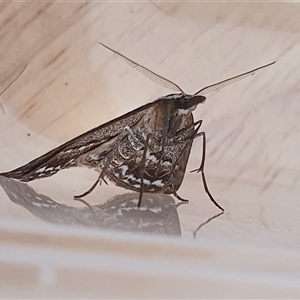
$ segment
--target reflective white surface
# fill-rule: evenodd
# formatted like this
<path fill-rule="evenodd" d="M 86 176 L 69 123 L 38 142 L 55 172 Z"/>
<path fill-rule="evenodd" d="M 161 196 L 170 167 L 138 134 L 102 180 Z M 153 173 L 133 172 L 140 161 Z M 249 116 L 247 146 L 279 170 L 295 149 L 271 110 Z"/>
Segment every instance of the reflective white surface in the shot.
<path fill-rule="evenodd" d="M 5 110 L 0 116 L 1 133 L 0 171 L 8 171 L 24 164 L 83 132 L 170 92 L 152 83 L 99 45 L 99 40 L 180 85 L 189 94 L 205 86 L 276 60 L 276 64 L 262 72 L 208 97 L 206 102 L 195 110 L 195 120 L 202 119 L 207 138 L 206 177 L 211 192 L 226 212 L 194 232 L 203 223 L 220 212 L 204 193 L 200 175 L 187 173 L 179 193 L 191 201 L 176 208 L 177 200 L 168 196 L 152 195 L 156 202 L 144 202 L 145 211 L 139 211 L 133 207 L 123 220 L 119 218 L 120 204 L 129 203 L 127 191 L 112 185 L 98 187 L 85 199 L 90 207 L 73 200 L 73 196 L 87 190 L 98 177 L 93 170 L 75 169 L 65 170 L 50 178 L 26 184 L 1 179 L 0 202 L 0 249 L 1 295 L 19 297 L 26 295 L 44 297 L 156 297 L 299 297 L 299 249 L 300 245 L 299 168 L 299 37 L 298 4 L 278 3 L 243 3 L 239 4 L 175 3 L 1 3 L 0 7 L 1 35 L 2 33 L 0 80 L 2 91 L 27 63 L 27 70 L 0 98 Z M 195 140 L 187 170 L 198 168 L 201 158 L 201 141 Z M 103 204 L 110 199 L 109 205 Z"/>

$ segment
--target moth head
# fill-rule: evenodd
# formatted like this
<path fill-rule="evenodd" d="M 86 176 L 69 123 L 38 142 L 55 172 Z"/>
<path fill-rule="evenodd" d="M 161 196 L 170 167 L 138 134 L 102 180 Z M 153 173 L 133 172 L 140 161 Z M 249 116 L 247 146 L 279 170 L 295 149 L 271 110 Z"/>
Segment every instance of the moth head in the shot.
<path fill-rule="evenodd" d="M 203 103 L 206 99 L 204 96 L 200 95 L 190 95 L 182 94 L 180 98 L 179 96 L 176 100 L 177 108 L 180 109 L 188 110 L 188 109 L 196 107 L 198 104 Z"/>

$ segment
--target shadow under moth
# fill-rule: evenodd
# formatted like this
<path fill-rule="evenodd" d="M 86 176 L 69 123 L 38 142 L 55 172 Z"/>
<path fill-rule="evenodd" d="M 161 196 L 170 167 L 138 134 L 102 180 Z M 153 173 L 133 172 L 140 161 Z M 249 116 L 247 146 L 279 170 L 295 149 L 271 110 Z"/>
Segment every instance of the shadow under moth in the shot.
<path fill-rule="evenodd" d="M 215 200 L 209 190 L 205 177 L 204 168 L 206 153 L 206 141 L 205 132 L 200 131 L 202 120 L 194 121 L 193 112 L 199 104 L 205 101 L 205 95 L 219 90 L 231 84 L 254 74 L 276 62 L 271 63 L 211 85 L 204 87 L 192 95 L 185 94 L 178 85 L 146 68 L 105 45 L 100 43 L 104 47 L 123 59 L 132 67 L 156 83 L 176 92 L 159 98 L 153 102 L 144 105 L 76 137 L 60 146 L 37 158 L 27 164 L 12 171 L 0 174 L 0 175 L 26 182 L 51 176 L 63 169 L 74 167 L 86 167 L 96 169 L 99 173 L 98 179 L 88 191 L 73 198 L 78 199 L 90 193 L 103 180 L 106 184 L 106 179 L 123 188 L 139 192 L 139 207 L 141 203 L 143 193 L 159 193 L 172 194 L 178 199 L 184 202 L 189 201 L 176 194 L 182 183 L 191 149 L 194 139 L 199 137 L 203 139 L 202 158 L 199 168 L 190 172 L 200 172 L 205 191 L 211 200 L 219 209 L 224 210 Z"/>

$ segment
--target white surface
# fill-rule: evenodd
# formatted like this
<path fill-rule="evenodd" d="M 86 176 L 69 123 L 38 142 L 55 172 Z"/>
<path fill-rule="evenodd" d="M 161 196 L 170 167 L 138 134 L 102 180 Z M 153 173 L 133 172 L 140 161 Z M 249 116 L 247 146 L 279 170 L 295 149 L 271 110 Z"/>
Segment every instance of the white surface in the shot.
<path fill-rule="evenodd" d="M 177 83 L 189 94 L 205 86 L 277 59 L 277 64 L 254 76 L 210 96 L 205 103 L 197 108 L 194 117 L 204 119 L 203 128 L 207 136 L 206 176 L 211 191 L 225 209 L 225 214 L 203 227 L 198 233 L 196 241 L 192 241 L 193 231 L 203 222 L 218 212 L 203 191 L 199 175 L 187 174 L 179 193 L 191 202 L 178 208 L 182 239 L 143 236 L 86 228 L 51 226 L 37 218 L 24 208 L 9 201 L 4 191 L 0 191 L 1 243 L 0 250 L 1 278 L 9 278 L 1 286 L 1 295 L 18 297 L 40 295 L 47 297 L 87 297 L 91 296 L 102 297 L 231 297 L 299 297 L 299 189 L 299 55 L 299 3 L 130 3 L 0 3 L 1 60 L 0 77 L 1 87 L 5 88 L 27 63 L 27 70 L 1 98 L 6 113 L 0 115 L 1 133 L 0 171 L 8 171 L 23 164 L 81 133 L 169 92 L 150 82 L 119 59 L 98 45 L 98 41 L 103 42 L 145 66 Z M 49 179 L 31 183 L 39 192 L 68 205 L 81 206 L 72 202 L 72 196 L 86 190 L 96 178 L 97 174 L 90 170 L 66 170 Z M 125 191 L 111 185 L 98 187 L 86 200 L 93 206 Z M 199 165 L 201 144 L 196 140 L 187 170 L 193 169 Z M 43 237 L 39 244 L 29 243 L 22 236 L 35 240 L 40 233 Z M 106 249 L 107 239 L 114 241 Z M 31 270 L 32 266 L 38 266 L 36 273 Z M 45 257 L 50 263 L 42 264 Z M 70 238 L 76 235 L 76 243 Z"/>

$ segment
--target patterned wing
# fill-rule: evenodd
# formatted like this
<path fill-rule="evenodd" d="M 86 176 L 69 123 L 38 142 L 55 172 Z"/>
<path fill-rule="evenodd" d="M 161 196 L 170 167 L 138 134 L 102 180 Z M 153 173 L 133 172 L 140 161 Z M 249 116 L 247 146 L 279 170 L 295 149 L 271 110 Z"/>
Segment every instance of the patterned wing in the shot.
<path fill-rule="evenodd" d="M 95 128 L 71 140 L 60 146 L 37 158 L 27 164 L 12 171 L 0 174 L 5 177 L 18 179 L 25 182 L 54 175 L 60 170 L 72 167 L 83 166 L 83 165 L 80 161 L 81 157 L 85 156 L 88 152 L 93 151 L 97 148 L 97 153 L 100 159 L 105 157 L 112 148 L 118 136 L 124 131 L 124 127 L 127 126 L 131 127 L 138 123 L 151 108 L 151 107 L 156 105 L 156 101 L 138 108 L 124 115 Z M 87 167 L 94 167 L 94 165 L 83 164 Z"/>

